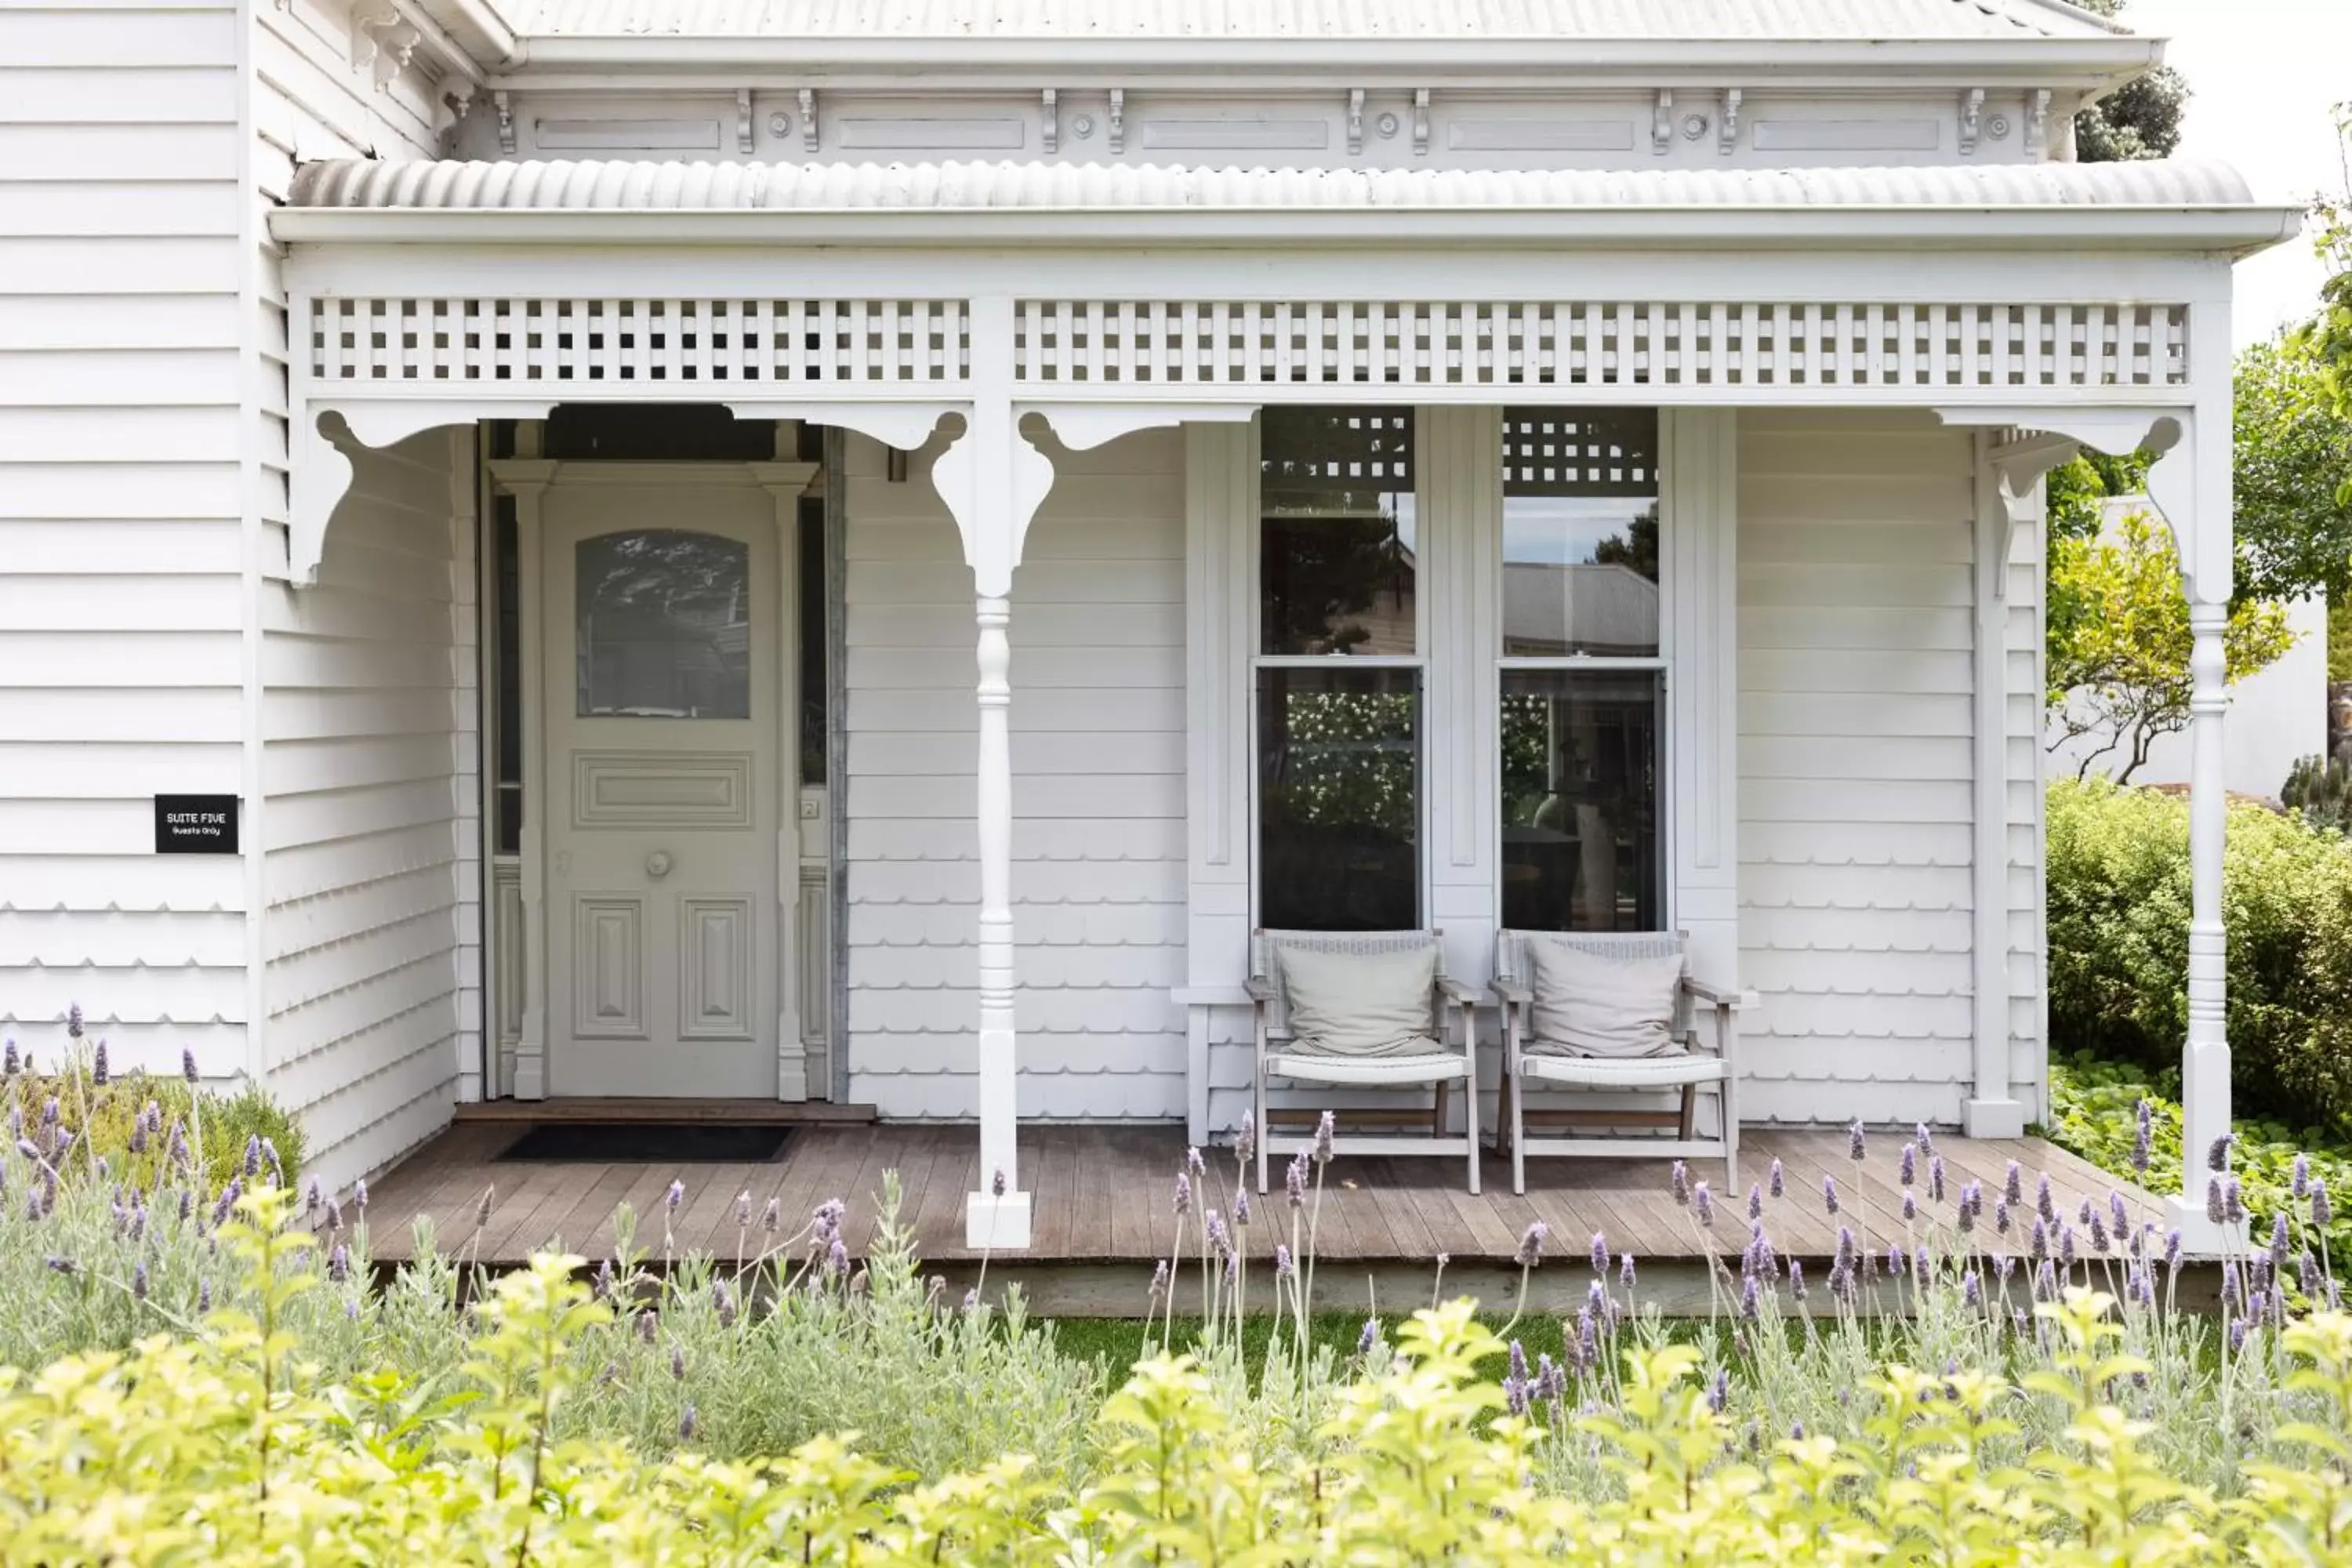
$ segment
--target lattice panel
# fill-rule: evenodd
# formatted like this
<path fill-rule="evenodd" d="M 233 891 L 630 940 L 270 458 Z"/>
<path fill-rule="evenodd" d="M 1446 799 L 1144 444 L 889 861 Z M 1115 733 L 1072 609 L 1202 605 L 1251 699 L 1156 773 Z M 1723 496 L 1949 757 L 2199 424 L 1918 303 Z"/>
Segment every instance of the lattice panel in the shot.
<path fill-rule="evenodd" d="M 963 383 L 971 367 L 968 316 L 962 300 L 730 300 L 413 298 L 326 298 L 314 300 L 309 332 L 313 378 L 331 384 L 632 384 L 704 383 L 938 386 Z"/>
<path fill-rule="evenodd" d="M 2188 306 L 2143 304 L 1916 304 L 1685 303 L 1234 302 L 1032 300 L 1019 304 L 1015 337 L 1015 377 L 1028 384 L 1476 388 L 1544 385 L 1744 388 L 2096 389 L 2179 386 L 2188 383 Z"/>
<path fill-rule="evenodd" d="M 1654 409 L 1582 410 L 1506 409 L 1503 436 L 1505 494 L 1643 498 L 1658 495 L 1659 416 Z"/>

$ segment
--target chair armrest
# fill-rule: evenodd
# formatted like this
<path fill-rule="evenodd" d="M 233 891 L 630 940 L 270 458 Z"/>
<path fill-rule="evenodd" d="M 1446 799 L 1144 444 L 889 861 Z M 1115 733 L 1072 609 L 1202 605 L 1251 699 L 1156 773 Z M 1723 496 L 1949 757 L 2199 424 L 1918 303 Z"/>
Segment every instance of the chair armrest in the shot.
<path fill-rule="evenodd" d="M 1252 1002 L 1262 1006 L 1270 1005 L 1276 1000 L 1276 987 L 1271 981 L 1261 977 L 1252 977 L 1244 983 L 1244 991 Z"/>
<path fill-rule="evenodd" d="M 1761 1000 L 1756 992 L 1713 985 L 1686 975 L 1681 983 L 1684 992 L 1695 1001 L 1708 1005 L 1739 1010 L 1757 1006 Z"/>
<path fill-rule="evenodd" d="M 1531 1004 L 1533 999 L 1531 988 L 1520 982 L 1497 980 L 1491 987 L 1494 994 L 1507 1007 Z"/>
<path fill-rule="evenodd" d="M 1473 986 L 1450 977 L 1439 979 L 1436 984 L 1442 995 L 1451 1004 L 1469 1007 L 1487 1005 L 1491 997 L 1486 988 Z"/>

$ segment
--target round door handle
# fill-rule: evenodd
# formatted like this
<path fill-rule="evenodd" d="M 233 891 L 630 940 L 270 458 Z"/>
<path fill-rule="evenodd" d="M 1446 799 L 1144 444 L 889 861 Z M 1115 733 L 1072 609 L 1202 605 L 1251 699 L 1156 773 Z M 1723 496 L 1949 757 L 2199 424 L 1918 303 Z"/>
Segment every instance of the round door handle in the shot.
<path fill-rule="evenodd" d="M 656 850 L 647 856 L 645 865 L 646 871 L 648 877 L 657 880 L 667 876 L 671 869 L 673 863 L 672 858 L 667 851 Z"/>

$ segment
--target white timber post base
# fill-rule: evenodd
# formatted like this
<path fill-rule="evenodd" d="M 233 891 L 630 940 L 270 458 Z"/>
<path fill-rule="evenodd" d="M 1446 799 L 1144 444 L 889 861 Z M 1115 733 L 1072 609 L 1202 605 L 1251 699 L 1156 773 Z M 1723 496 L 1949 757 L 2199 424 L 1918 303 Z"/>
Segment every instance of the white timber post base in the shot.
<path fill-rule="evenodd" d="M 2208 1187 L 2220 1179 L 2208 1167 L 2208 1152 L 2231 1128 L 2231 1057 L 2226 1037 L 2226 942 L 2222 900 L 2227 813 L 2222 736 L 2227 705 L 2224 637 L 2228 604 L 2191 601 L 2191 701 L 2190 855 L 2192 881 L 2187 983 L 2187 1032 L 2182 1069 L 2183 1175 L 2181 1194 L 2169 1200 L 2171 1223 L 2181 1230 L 2186 1251 L 2209 1255 L 2221 1253 L 2242 1239 L 2243 1226 L 2216 1220 Z"/>

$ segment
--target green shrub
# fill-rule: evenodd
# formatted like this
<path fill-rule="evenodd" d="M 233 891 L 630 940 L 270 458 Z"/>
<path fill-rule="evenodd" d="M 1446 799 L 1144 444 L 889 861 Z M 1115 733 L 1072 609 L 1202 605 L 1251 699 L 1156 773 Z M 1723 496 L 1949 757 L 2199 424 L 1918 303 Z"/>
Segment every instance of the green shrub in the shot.
<path fill-rule="evenodd" d="M 2186 1030 L 2186 977 L 2190 894 L 2187 804 L 2178 796 L 2093 782 L 2053 784 L 2048 795 L 2047 868 L 2050 1025 L 2053 1037 L 2158 1070 L 2178 1063 Z M 2236 1094 L 2250 1110 L 2341 1127 L 2352 1126 L 2352 841 L 2255 805 L 2234 802 L 2230 808 L 2224 895 L 2230 1038 Z"/>
<path fill-rule="evenodd" d="M 1310 1451 L 1267 1452 L 1216 1379 L 1188 1358 L 1143 1362 L 1095 1420 L 1101 1473 L 1069 1491 L 1043 1478 L 1017 1449 L 927 1486 L 830 1436 L 773 1459 L 650 1458 L 621 1440 L 563 1437 L 558 1417 L 583 1388 L 579 1343 L 613 1320 L 561 1256 L 503 1277 L 481 1306 L 474 1398 L 458 1402 L 393 1373 L 342 1385 L 319 1385 L 274 1329 L 316 1285 L 307 1237 L 282 1228 L 287 1194 L 266 1187 L 247 1195 L 225 1240 L 247 1275 L 252 1308 L 214 1312 L 198 1340 L 147 1339 L 131 1352 L 66 1358 L 30 1381 L 0 1373 L 0 1556 L 12 1563 L 709 1564 L 1263 1564 L 1792 1563 L 2261 1564 L 2342 1561 L 2352 1513 L 2352 1319 L 2325 1314 L 2278 1334 L 2300 1417 L 2224 1501 L 2153 1463 L 2127 1402 L 2149 1367 L 2126 1349 L 2112 1299 L 2081 1288 L 2035 1310 L 2046 1364 L 2025 1381 L 1885 1364 L 1849 1390 L 1865 1436 L 1752 1436 L 1700 1376 L 1700 1352 L 1681 1344 L 1628 1350 L 1607 1407 L 1528 1413 L 1479 1369 L 1503 1347 L 1462 1302 L 1413 1314 L 1393 1356 L 1370 1357 L 1335 1393 Z M 1567 1442 L 1608 1479 L 1590 1500 L 1547 1493 L 1534 1484 L 1546 1446 Z M 2059 1435 L 2009 1460 L 2020 1408 L 2053 1412 Z"/>
<path fill-rule="evenodd" d="M 290 1185 L 301 1169 L 307 1144 L 300 1121 L 257 1084 L 246 1082 L 231 1094 L 191 1087 L 183 1080 L 133 1073 L 96 1083 L 90 1052 L 83 1052 L 78 1065 L 51 1071 L 16 1075 L 5 1085 L 5 1100 L 25 1121 L 37 1125 L 50 1099 L 58 1102 L 62 1122 L 76 1129 L 89 1128 L 88 1149 L 105 1155 L 113 1179 L 136 1183 L 151 1192 L 163 1184 L 163 1169 L 175 1133 L 203 1146 L 199 1165 L 214 1188 L 222 1185 L 241 1168 L 250 1141 L 257 1136 L 271 1145 Z M 70 1179 L 89 1171 L 86 1159 L 68 1159 L 60 1165 L 59 1174 Z M 135 1136 L 135 1124 L 146 1117 L 160 1130 L 150 1136 Z M 198 1102 L 198 1115 L 190 1116 L 192 1101 Z"/>
<path fill-rule="evenodd" d="M 2280 791 L 2283 805 L 2312 826 L 2342 833 L 2352 829 L 2352 743 L 2347 744 L 2326 758 L 2315 754 L 2304 757 L 2292 765 Z"/>

